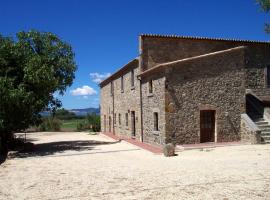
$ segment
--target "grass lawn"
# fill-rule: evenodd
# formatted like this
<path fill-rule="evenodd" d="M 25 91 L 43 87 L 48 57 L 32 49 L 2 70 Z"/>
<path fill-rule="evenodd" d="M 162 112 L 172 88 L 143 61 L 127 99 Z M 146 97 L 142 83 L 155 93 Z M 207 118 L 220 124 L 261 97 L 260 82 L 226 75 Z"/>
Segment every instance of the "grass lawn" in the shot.
<path fill-rule="evenodd" d="M 77 129 L 77 124 L 81 122 L 85 122 L 86 119 L 73 119 L 69 120 L 62 120 L 61 130 L 64 131 L 76 131 Z"/>

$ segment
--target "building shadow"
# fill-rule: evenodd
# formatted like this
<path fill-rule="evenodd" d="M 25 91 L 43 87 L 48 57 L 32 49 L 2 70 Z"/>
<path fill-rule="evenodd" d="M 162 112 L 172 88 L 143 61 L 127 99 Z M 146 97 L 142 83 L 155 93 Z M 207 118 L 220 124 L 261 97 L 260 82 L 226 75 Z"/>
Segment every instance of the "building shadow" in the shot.
<path fill-rule="evenodd" d="M 73 141 L 64 141 L 54 142 L 35 144 L 31 143 L 27 143 L 29 147 L 27 147 L 22 150 L 17 151 L 9 154 L 8 158 L 22 158 L 40 156 L 44 156 L 53 155 L 57 153 L 62 153 L 66 151 L 79 151 L 77 152 L 84 151 L 88 151 L 94 149 L 95 146 L 102 145 L 108 145 L 118 143 L 122 141 L 118 140 L 120 141 L 110 142 L 101 141 L 89 140 L 77 140 Z"/>

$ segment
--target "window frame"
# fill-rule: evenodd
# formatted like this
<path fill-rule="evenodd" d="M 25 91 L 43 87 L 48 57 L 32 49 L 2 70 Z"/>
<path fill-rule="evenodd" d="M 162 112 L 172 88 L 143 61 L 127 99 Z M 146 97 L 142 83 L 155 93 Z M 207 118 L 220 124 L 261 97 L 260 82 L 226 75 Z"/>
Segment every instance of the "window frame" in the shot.
<path fill-rule="evenodd" d="M 151 95 L 153 94 L 153 80 L 152 79 L 148 81 L 148 94 Z"/>
<path fill-rule="evenodd" d="M 127 128 L 128 126 L 128 113 L 125 113 L 125 121 L 126 119 L 125 124 Z"/>
<path fill-rule="evenodd" d="M 133 68 L 131 71 L 131 88 L 134 88 L 135 86 L 135 73 Z"/>
<path fill-rule="evenodd" d="M 121 92 L 124 92 L 124 76 L 121 76 L 120 81 L 121 81 L 120 85 L 121 83 Z"/>
<path fill-rule="evenodd" d="M 270 64 L 266 65 L 265 72 L 266 86 L 266 88 L 270 88 L 270 65 L 268 65 Z"/>
<path fill-rule="evenodd" d="M 114 92 L 114 85 L 112 80 L 110 87 L 111 92 L 111 96 L 113 96 Z"/>
<path fill-rule="evenodd" d="M 154 120 L 153 118 L 154 127 L 154 131 L 158 132 L 159 130 L 159 113 L 157 112 L 153 112 L 153 116 Z"/>

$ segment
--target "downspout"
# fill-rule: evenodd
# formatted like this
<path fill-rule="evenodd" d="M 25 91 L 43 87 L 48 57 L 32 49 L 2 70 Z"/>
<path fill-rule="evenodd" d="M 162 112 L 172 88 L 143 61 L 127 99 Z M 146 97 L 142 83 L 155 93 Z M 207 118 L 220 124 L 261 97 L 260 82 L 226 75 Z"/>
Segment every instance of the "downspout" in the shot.
<path fill-rule="evenodd" d="M 145 141 L 144 140 L 143 138 L 144 134 L 143 131 L 144 133 L 143 129 L 144 131 L 143 126 L 143 112 L 142 97 L 142 82 L 141 77 L 138 77 L 140 86 L 140 106 L 141 122 L 141 142 Z M 139 36 L 139 56 L 140 54 L 139 59 L 139 70 L 141 74 L 142 71 L 142 54 L 143 56 L 142 47 L 143 43 L 142 38 L 143 37 Z"/>
<path fill-rule="evenodd" d="M 142 99 L 142 88 L 141 77 L 139 77 L 140 89 L 140 107 L 141 121 L 141 142 L 143 142 L 143 114 Z"/>
<path fill-rule="evenodd" d="M 112 81 L 113 86 L 113 90 L 112 94 L 113 92 L 112 96 L 113 110 L 113 115 L 112 119 L 113 117 L 113 123 L 112 121 L 113 125 L 113 134 L 115 134 L 115 117 L 114 104 L 114 98 L 115 90 L 114 85 L 114 81 Z"/>

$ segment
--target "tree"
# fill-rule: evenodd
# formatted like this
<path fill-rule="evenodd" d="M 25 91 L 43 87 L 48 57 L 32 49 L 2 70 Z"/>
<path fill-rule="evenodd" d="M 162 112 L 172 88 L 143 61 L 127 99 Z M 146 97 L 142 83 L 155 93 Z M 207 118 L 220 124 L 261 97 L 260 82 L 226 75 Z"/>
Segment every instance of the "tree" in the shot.
<path fill-rule="evenodd" d="M 270 10 L 270 0 L 257 0 L 258 3 L 264 12 L 268 13 Z M 268 33 L 270 33 L 270 26 L 267 22 L 265 25 L 265 31 Z"/>
<path fill-rule="evenodd" d="M 75 113 L 69 111 L 63 108 L 59 109 L 58 108 L 54 114 L 54 118 L 55 117 L 61 120 L 67 120 L 76 118 L 76 117 Z"/>
<path fill-rule="evenodd" d="M 40 112 L 49 109 L 54 110 L 61 106 L 61 102 L 52 95 L 56 92 L 63 95 L 67 87 L 71 85 L 75 76 L 76 65 L 74 59 L 74 54 L 70 45 L 60 40 L 56 35 L 46 32 L 30 31 L 28 32 L 21 32 L 17 33 L 16 38 L 5 37 L 0 34 L 0 135 L 2 139 L 2 145 L 5 145 L 12 133 L 26 129 L 31 125 L 37 125 L 40 121 Z"/>

